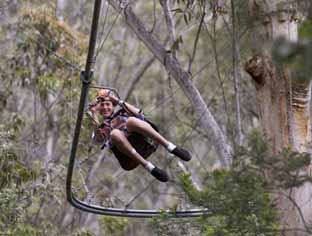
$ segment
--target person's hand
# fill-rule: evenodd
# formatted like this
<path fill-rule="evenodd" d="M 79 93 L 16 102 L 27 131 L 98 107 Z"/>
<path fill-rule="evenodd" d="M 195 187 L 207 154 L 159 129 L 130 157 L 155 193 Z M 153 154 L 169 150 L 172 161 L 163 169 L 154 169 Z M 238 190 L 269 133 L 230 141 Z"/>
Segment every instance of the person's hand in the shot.
<path fill-rule="evenodd" d="M 96 102 L 92 102 L 88 104 L 88 109 L 86 113 L 86 114 L 91 120 L 93 125 L 98 126 L 99 126 L 99 121 L 98 117 L 96 113 L 99 111 L 97 111 L 98 103 L 98 102 L 94 101 Z"/>
<path fill-rule="evenodd" d="M 86 113 L 86 115 L 90 118 L 93 125 L 98 127 L 100 124 L 100 123 L 96 114 L 91 112 L 89 109 Z"/>
<path fill-rule="evenodd" d="M 92 112 L 93 113 L 95 113 L 97 110 L 98 102 L 96 101 L 94 101 L 88 104 L 88 110 Z"/>

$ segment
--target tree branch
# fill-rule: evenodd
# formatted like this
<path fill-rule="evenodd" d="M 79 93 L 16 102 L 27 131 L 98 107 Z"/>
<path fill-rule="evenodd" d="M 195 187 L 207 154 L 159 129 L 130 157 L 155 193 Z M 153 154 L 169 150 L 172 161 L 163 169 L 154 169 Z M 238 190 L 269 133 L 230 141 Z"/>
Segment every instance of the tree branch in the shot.
<path fill-rule="evenodd" d="M 164 15 L 165 15 L 166 23 L 168 30 L 169 34 L 170 44 L 173 45 L 176 40 L 176 35 L 174 25 L 174 21 L 172 15 L 172 13 L 170 11 L 170 5 L 169 7 L 170 2 L 169 1 L 171 0 L 159 0 L 160 3 L 163 9 Z"/>
<path fill-rule="evenodd" d="M 241 125 L 240 100 L 240 91 L 239 80 L 243 79 L 242 78 L 242 75 L 241 75 L 239 66 L 240 56 L 239 48 L 238 35 L 236 27 L 237 20 L 236 19 L 236 10 L 234 0 L 231 0 L 232 22 L 232 29 L 233 33 L 232 35 L 233 55 L 233 73 L 234 87 L 235 95 L 236 115 L 236 124 L 237 136 L 238 144 L 241 145 L 243 144 L 243 138 Z"/>
<path fill-rule="evenodd" d="M 127 87 L 125 88 L 121 97 L 124 99 L 122 100 L 127 100 L 130 95 L 134 89 L 136 85 L 142 77 L 147 69 L 151 66 L 155 59 L 155 57 L 153 56 L 149 58 L 144 62 L 143 62 L 135 73 L 133 77 L 129 80 Z"/>
<path fill-rule="evenodd" d="M 193 61 L 194 61 L 197 49 L 198 42 L 202 27 L 203 23 L 204 23 L 205 13 L 206 12 L 203 12 L 201 18 L 199 26 L 197 31 L 196 36 L 194 43 L 192 55 L 189 61 L 188 70 L 189 74 L 191 71 L 191 69 Z"/>

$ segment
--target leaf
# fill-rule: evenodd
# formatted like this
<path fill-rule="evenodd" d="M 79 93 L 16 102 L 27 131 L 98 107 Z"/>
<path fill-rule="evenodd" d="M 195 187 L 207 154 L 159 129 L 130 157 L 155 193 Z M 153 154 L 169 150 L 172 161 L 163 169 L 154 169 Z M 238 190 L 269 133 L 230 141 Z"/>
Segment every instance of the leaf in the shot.
<path fill-rule="evenodd" d="M 301 26 L 299 30 L 299 37 L 302 38 L 308 38 L 312 39 L 312 25 L 310 21 L 305 21 L 307 22 L 304 22 Z"/>

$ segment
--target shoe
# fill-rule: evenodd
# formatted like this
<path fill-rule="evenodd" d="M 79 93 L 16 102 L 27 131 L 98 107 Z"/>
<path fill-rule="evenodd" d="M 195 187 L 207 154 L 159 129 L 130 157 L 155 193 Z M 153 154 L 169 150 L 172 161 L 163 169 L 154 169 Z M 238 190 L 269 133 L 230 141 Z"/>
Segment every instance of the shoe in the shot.
<path fill-rule="evenodd" d="M 190 152 L 189 152 L 186 150 L 178 146 L 175 146 L 177 147 L 170 152 L 181 159 L 181 160 L 186 161 L 190 161 L 192 158 Z"/>
<path fill-rule="evenodd" d="M 150 173 L 158 180 L 162 182 L 166 182 L 170 179 L 169 178 L 167 174 L 164 170 L 158 169 L 160 168 L 156 167 L 155 168 L 154 167 Z"/>

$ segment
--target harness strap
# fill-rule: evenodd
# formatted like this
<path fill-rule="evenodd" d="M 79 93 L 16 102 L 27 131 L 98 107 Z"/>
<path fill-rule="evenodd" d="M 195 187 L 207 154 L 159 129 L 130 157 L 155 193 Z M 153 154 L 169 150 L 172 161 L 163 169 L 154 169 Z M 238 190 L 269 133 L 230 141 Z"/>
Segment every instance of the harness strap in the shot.
<path fill-rule="evenodd" d="M 121 106 L 121 109 L 120 109 L 114 113 L 111 117 L 105 119 L 99 126 L 99 128 L 109 127 L 109 131 L 110 133 L 113 129 L 112 124 L 111 126 L 111 121 L 115 118 L 119 116 L 122 112 L 124 112 L 131 116 L 136 116 L 136 114 L 129 109 L 125 103 L 123 103 L 119 106 Z M 101 149 L 104 149 L 106 147 L 106 143 L 104 143 L 101 147 Z M 140 111 L 139 114 L 141 111 L 140 109 Z"/>

